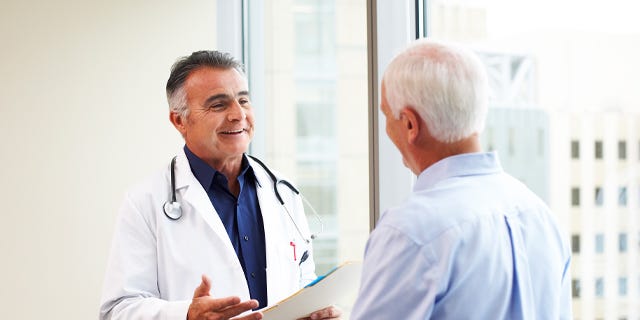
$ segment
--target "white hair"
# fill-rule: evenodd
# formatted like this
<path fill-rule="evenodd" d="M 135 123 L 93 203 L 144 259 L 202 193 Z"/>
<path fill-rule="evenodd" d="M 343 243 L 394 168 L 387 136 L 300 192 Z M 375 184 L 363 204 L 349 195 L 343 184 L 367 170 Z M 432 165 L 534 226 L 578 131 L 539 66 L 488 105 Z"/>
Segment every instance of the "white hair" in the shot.
<path fill-rule="evenodd" d="M 172 94 L 167 94 L 168 103 L 171 111 L 177 114 L 184 119 L 188 116 L 189 112 L 187 101 L 186 91 L 183 85 L 175 90 Z"/>
<path fill-rule="evenodd" d="M 468 137 L 475 133 L 481 133 L 484 128 L 488 105 L 488 82 L 485 69 L 478 57 L 471 51 L 457 46 L 428 39 L 420 39 L 415 41 L 405 50 L 394 58 L 386 70 L 383 76 L 387 101 L 393 115 L 397 120 L 403 107 L 413 108 L 426 123 L 431 134 L 438 141 L 448 143 L 455 142 Z"/>

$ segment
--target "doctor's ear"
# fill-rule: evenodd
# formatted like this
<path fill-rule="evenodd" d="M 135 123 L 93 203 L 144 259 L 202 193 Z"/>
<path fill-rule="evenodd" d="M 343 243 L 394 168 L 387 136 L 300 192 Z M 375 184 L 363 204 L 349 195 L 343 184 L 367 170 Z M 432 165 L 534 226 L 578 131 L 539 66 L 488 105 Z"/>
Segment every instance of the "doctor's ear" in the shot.
<path fill-rule="evenodd" d="M 185 119 L 179 114 L 174 112 L 170 112 L 169 115 L 169 119 L 176 129 L 184 136 L 186 130 L 185 125 L 186 119 Z"/>

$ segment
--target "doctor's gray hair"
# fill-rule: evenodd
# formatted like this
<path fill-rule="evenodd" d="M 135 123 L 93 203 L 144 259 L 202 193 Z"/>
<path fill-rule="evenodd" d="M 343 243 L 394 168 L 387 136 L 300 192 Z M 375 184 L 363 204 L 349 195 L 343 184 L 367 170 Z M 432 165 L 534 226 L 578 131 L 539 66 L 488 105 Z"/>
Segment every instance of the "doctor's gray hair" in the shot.
<path fill-rule="evenodd" d="M 230 54 L 225 52 L 215 51 L 197 51 L 188 56 L 181 57 L 173 64 L 169 78 L 166 85 L 166 94 L 170 110 L 184 118 L 188 115 L 188 108 L 186 94 L 184 87 L 185 82 L 188 76 L 195 70 L 205 67 L 221 69 L 235 69 L 246 78 L 243 65 Z"/>
<path fill-rule="evenodd" d="M 386 70 L 383 76 L 386 100 L 393 115 L 397 120 L 403 107 L 413 108 L 425 122 L 431 135 L 438 141 L 448 143 L 455 142 L 483 131 L 488 107 L 488 81 L 485 68 L 476 54 L 465 48 L 428 39 L 415 40 L 405 51 L 395 57 Z"/>

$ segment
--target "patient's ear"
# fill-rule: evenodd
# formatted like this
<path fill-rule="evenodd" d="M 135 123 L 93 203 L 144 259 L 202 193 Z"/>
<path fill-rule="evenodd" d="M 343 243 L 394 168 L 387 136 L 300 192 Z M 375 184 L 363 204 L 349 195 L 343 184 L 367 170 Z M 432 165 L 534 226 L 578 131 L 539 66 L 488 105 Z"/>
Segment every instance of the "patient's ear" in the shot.
<path fill-rule="evenodd" d="M 402 122 L 402 124 L 407 132 L 407 142 L 409 143 L 414 144 L 418 138 L 420 133 L 420 118 L 417 112 L 413 108 L 407 107 L 400 110 L 400 119 Z"/>

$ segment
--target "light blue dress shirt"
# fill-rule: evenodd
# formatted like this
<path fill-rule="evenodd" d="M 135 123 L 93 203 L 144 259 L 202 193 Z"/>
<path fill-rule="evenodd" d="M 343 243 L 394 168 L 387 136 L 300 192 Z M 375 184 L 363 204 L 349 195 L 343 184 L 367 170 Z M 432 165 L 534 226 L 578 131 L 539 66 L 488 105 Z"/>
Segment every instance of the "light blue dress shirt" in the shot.
<path fill-rule="evenodd" d="M 405 203 L 384 213 L 368 241 L 365 253 L 362 278 L 359 296 L 352 310 L 351 319 L 571 319 L 571 279 L 569 274 L 570 256 L 569 247 L 548 207 L 520 182 L 503 172 L 496 153 L 475 153 L 453 156 L 442 160 L 429 167 L 419 175 L 412 194 Z"/>

